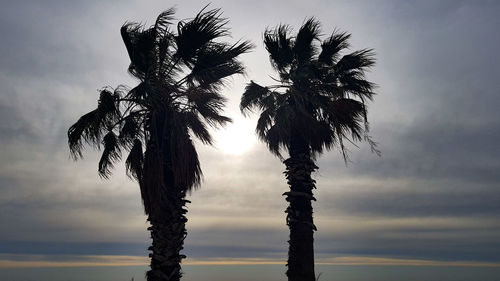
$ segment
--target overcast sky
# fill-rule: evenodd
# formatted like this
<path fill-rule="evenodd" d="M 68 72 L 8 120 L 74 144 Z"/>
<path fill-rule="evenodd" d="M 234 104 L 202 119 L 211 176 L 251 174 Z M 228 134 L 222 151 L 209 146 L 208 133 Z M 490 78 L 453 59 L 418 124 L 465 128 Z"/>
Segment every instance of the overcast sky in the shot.
<path fill-rule="evenodd" d="M 325 37 L 335 28 L 352 33 L 352 49 L 375 48 L 377 63 L 368 77 L 380 86 L 369 112 L 372 134 L 382 152 L 381 158 L 371 153 L 367 144 L 351 148 L 351 161 L 346 167 L 338 151 L 331 151 L 319 158 L 315 207 L 316 232 L 315 247 L 318 260 L 323 261 L 337 257 L 375 257 L 455 261 L 500 262 L 500 145 L 500 64 L 499 1 L 265 1 L 211 1 L 210 7 L 223 9 L 233 36 L 226 41 L 252 40 L 257 49 L 242 57 L 248 69 L 246 77 L 235 77 L 225 92 L 230 99 L 226 111 L 236 122 L 216 135 L 220 147 L 198 146 L 205 182 L 190 198 L 188 230 L 185 251 L 190 259 L 213 260 L 256 258 L 270 260 L 285 260 L 287 250 L 288 230 L 285 223 L 286 200 L 280 195 L 288 189 L 282 173 L 284 167 L 254 136 L 255 117 L 245 120 L 238 111 L 238 103 L 246 82 L 251 79 L 263 84 L 272 82 L 268 75 L 274 75 L 261 39 L 265 27 L 287 22 L 297 30 L 307 17 L 314 16 L 320 21 Z M 101 180 L 97 173 L 98 154 L 89 149 L 84 160 L 76 162 L 69 159 L 66 130 L 78 117 L 96 107 L 97 91 L 101 86 L 136 83 L 126 72 L 129 60 L 118 30 L 126 20 L 152 24 L 159 13 L 175 4 L 178 19 L 191 17 L 208 3 L 198 1 L 3 1 L 0 11 L 0 143 L 0 254 L 12 258 L 13 254 L 62 255 L 145 255 L 149 239 L 137 184 L 127 178 L 121 164 L 108 181 Z"/>

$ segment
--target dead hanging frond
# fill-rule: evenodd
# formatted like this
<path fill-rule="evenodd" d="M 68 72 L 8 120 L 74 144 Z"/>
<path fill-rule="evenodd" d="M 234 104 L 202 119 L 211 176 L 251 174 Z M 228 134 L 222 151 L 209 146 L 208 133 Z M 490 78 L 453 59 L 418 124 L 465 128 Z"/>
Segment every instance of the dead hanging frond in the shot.
<path fill-rule="evenodd" d="M 202 177 L 202 173 L 197 153 L 192 140 L 189 135 L 187 127 L 183 123 L 179 123 L 182 119 L 177 118 L 172 122 L 171 135 L 172 139 L 170 142 L 170 159 L 172 167 L 172 171 L 174 176 L 175 186 L 178 188 L 190 191 L 194 188 L 199 187 Z"/>
<path fill-rule="evenodd" d="M 143 173 L 144 157 L 143 153 L 142 142 L 138 139 L 133 140 L 133 145 L 125 162 L 126 172 L 128 176 L 135 179 L 139 181 L 142 177 Z"/>
<path fill-rule="evenodd" d="M 114 166 L 114 162 L 120 160 L 121 156 L 121 152 L 117 138 L 113 131 L 109 131 L 103 138 L 103 143 L 104 149 L 100 160 L 98 166 L 99 175 L 103 178 L 108 179 L 111 173 L 111 170 Z"/>

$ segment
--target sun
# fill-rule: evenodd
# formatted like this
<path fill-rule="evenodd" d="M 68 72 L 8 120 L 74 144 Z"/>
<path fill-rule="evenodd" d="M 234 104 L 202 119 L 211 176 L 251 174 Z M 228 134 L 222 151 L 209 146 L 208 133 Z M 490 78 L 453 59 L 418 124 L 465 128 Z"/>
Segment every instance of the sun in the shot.
<path fill-rule="evenodd" d="M 219 130 L 216 134 L 215 139 L 216 143 L 216 147 L 224 153 L 234 155 L 239 155 L 243 154 L 249 150 L 253 145 L 256 141 L 256 137 L 254 133 L 254 129 L 252 123 L 247 119 L 239 118 L 235 118 L 232 123 L 225 127 Z"/>

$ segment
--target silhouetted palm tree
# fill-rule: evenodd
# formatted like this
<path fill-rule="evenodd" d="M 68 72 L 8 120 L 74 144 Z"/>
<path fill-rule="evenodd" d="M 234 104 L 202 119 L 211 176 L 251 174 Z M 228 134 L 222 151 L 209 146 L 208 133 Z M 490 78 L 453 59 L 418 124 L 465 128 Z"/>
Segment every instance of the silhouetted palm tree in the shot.
<path fill-rule="evenodd" d="M 290 155 L 284 162 L 286 169 L 285 173 L 290 188 L 289 192 L 284 193 L 289 204 L 286 220 L 290 230 L 287 277 L 292 281 L 315 281 L 314 266 L 313 233 L 316 229 L 313 223 L 312 209 L 313 191 L 315 183 L 310 174 L 318 168 L 315 164 L 315 157 L 324 151 L 338 147 L 347 161 L 345 141 L 356 141 L 367 140 L 376 152 L 375 144 L 368 135 L 365 100 L 372 100 L 374 85 L 365 79 L 365 71 L 374 64 L 372 49 L 365 49 L 342 55 L 342 51 L 349 47 L 350 34 L 335 31 L 326 40 L 320 41 L 320 24 L 312 17 L 302 25 L 296 36 L 290 35 L 292 29 L 286 25 L 280 25 L 274 29 L 266 29 L 264 36 L 264 43 L 269 55 L 272 66 L 279 73 L 278 85 L 264 87 L 252 81 L 247 86 L 241 99 L 240 108 L 245 115 L 255 109 L 261 112 L 256 129 L 259 138 L 266 143 L 270 151 L 282 159 L 280 151 L 285 150 Z"/>
<path fill-rule="evenodd" d="M 220 9 L 206 11 L 204 7 L 193 19 L 179 21 L 176 27 L 172 27 L 174 10 L 170 9 L 160 14 L 152 27 L 147 28 L 137 23 L 126 23 L 120 30 L 131 61 L 128 71 L 140 81 L 137 86 L 131 89 L 121 85 L 114 89 L 107 87 L 101 90 L 97 108 L 81 117 L 68 131 L 69 145 L 74 158 L 82 157 L 82 149 L 85 142 L 103 150 L 98 167 L 100 175 L 105 178 L 109 176 L 114 163 L 119 160 L 124 152 L 129 151 L 125 161 L 127 174 L 138 181 L 145 210 L 149 220 L 152 240 L 151 253 L 151 269 L 147 274 L 147 280 L 179 280 L 181 276 L 180 262 L 185 256 L 180 254 L 186 234 L 185 224 L 187 220 L 185 216 L 186 192 L 199 186 L 202 173 L 192 137 L 196 137 L 207 145 L 213 142 L 207 126 L 218 127 L 232 120 L 220 114 L 226 100 L 219 92 L 229 76 L 244 73 L 244 66 L 236 59 L 251 48 L 250 42 L 240 42 L 233 45 L 214 41 L 229 34 L 226 19 L 220 17 Z"/>

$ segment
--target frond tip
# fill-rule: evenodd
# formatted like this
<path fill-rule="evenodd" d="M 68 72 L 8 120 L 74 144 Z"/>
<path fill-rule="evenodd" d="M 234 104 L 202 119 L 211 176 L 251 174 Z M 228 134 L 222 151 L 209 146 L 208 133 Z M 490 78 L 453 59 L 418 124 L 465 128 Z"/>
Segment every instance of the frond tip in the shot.
<path fill-rule="evenodd" d="M 177 28 L 177 36 L 175 36 L 175 40 L 177 48 L 177 55 L 188 64 L 192 62 L 194 57 L 193 55 L 201 48 L 211 41 L 217 38 L 229 35 L 229 30 L 225 27 L 229 20 L 221 17 L 220 9 L 214 9 L 206 11 L 204 7 L 193 19 L 186 21 L 179 21 Z"/>
<path fill-rule="evenodd" d="M 77 122 L 72 125 L 68 130 L 67 134 L 68 136 L 68 144 L 70 149 L 70 153 L 72 157 L 76 160 L 83 157 L 82 151 L 83 147 L 83 141 L 88 142 L 95 143 L 98 136 L 96 132 L 99 132 L 99 128 L 95 128 L 96 110 L 94 110 L 80 117 Z"/>
<path fill-rule="evenodd" d="M 338 32 L 335 29 L 331 36 L 327 39 L 321 44 L 321 52 L 318 57 L 318 61 L 331 65 L 337 61 L 339 57 L 342 50 L 349 48 L 350 45 L 348 41 L 351 36 L 352 35 L 345 32 Z"/>

